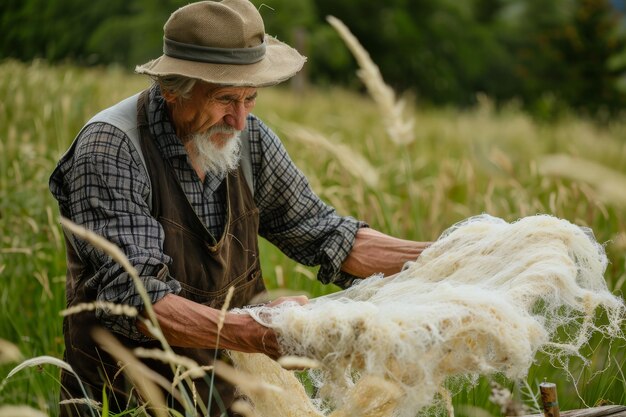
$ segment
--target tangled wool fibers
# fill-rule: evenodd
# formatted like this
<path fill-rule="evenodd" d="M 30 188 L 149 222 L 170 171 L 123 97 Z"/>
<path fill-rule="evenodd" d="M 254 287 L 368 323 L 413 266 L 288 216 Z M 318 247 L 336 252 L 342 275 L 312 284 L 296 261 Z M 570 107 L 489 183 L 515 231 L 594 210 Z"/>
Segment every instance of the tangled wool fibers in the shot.
<path fill-rule="evenodd" d="M 323 366 L 312 374 L 320 397 L 340 411 L 353 406 L 354 390 L 363 390 L 364 381 L 375 379 L 394 385 L 401 395 L 386 402 L 380 414 L 368 404 L 362 406 L 371 411 L 358 414 L 372 416 L 378 415 L 413 416 L 419 410 L 432 404 L 445 381 L 451 377 L 483 375 L 501 373 L 510 378 L 524 377 L 537 352 L 542 351 L 556 358 L 566 355 L 576 355 L 595 330 L 609 337 L 621 336 L 620 327 L 624 312 L 623 301 L 609 292 L 603 277 L 608 262 L 603 247 L 596 242 L 591 231 L 552 216 L 542 215 L 527 217 L 511 223 L 486 215 L 470 218 L 450 228 L 414 262 L 407 264 L 403 271 L 391 277 L 373 276 L 344 291 L 315 299 L 303 307 L 289 302 L 274 308 L 258 307 L 246 310 L 259 322 L 276 330 L 285 353 L 317 359 Z M 597 308 L 606 310 L 608 324 L 601 326 L 593 324 Z M 377 390 L 369 390 L 370 404 L 376 401 Z M 245 368 L 245 355 L 235 359 Z M 382 390 L 382 395 L 390 396 L 388 390 Z M 298 415 L 287 411 L 284 416 Z M 279 416 L 277 407 L 272 416 Z"/>

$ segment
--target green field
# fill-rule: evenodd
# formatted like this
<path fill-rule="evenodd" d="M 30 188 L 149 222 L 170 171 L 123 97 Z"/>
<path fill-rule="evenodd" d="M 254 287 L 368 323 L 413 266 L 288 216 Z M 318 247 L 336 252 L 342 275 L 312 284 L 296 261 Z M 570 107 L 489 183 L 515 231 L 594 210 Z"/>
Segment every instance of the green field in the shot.
<path fill-rule="evenodd" d="M 610 262 L 606 275 L 609 288 L 620 295 L 626 285 L 626 123 L 599 126 L 571 117 L 552 124 L 538 124 L 513 105 L 497 110 L 486 97 L 472 110 L 408 108 L 405 117 L 415 119 L 412 142 L 398 145 L 386 133 L 381 111 L 371 97 L 334 89 L 310 89 L 296 94 L 287 86 L 261 90 L 254 113 L 262 118 L 281 136 L 293 159 L 309 178 L 315 191 L 342 214 L 358 217 L 379 230 L 405 239 L 434 240 L 450 225 L 475 214 L 486 213 L 512 221 L 528 215 L 548 213 L 592 228 L 599 242 L 605 243 Z M 60 311 L 64 308 L 65 260 L 57 209 L 47 187 L 49 172 L 85 121 L 95 112 L 147 86 L 149 79 L 116 69 L 81 69 L 69 66 L 52 67 L 40 62 L 24 64 L 8 61 L 0 65 L 0 338 L 18 345 L 24 359 L 44 355 L 62 357 L 63 347 Z M 591 362 L 586 368 L 578 358 L 569 362 L 570 377 L 540 356 L 529 372 L 527 383 L 534 392 L 544 378 L 558 385 L 562 411 L 603 403 L 626 404 L 625 342 L 594 339 L 583 352 Z M 0 393 L 0 404 L 25 404 L 56 416 L 59 370 L 50 365 L 25 369 L 7 381 Z M 303 291 L 312 296 L 335 291 L 312 280 L 314 271 L 298 266 L 262 241 L 263 270 L 270 288 Z M 476 386 L 459 392 L 453 399 L 459 415 L 478 416 L 475 406 L 499 416 L 499 408 L 489 401 L 489 382 L 482 378 Z M 495 379 L 515 392 L 518 399 L 532 405 L 530 395 L 513 382 Z M 18 362 L 0 364 L 1 380 Z M 549 159 L 549 155 L 568 155 L 568 161 Z"/>

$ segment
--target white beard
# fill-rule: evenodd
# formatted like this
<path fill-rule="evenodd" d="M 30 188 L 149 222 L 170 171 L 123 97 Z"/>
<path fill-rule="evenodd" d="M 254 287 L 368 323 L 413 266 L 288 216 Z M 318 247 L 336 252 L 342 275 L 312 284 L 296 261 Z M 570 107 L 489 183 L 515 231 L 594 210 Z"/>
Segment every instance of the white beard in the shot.
<path fill-rule="evenodd" d="M 214 126 L 205 132 L 191 135 L 191 139 L 188 145 L 188 150 L 198 166 L 203 172 L 207 172 L 219 178 L 225 177 L 228 172 L 237 169 L 240 159 L 240 153 L 241 141 L 240 136 L 241 132 L 229 127 L 221 126 Z M 234 136 L 224 141 L 216 142 L 210 138 L 214 133 L 229 133 Z"/>

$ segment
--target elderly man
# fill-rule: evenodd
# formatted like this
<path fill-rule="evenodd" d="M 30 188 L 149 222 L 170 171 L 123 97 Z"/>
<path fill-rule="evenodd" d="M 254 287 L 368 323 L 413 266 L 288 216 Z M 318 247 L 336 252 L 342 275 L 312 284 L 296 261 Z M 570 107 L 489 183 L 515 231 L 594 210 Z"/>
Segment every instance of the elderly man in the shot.
<path fill-rule="evenodd" d="M 252 113 L 259 89 L 288 79 L 301 69 L 305 60 L 297 51 L 265 34 L 261 16 L 249 0 L 224 0 L 193 3 L 174 12 L 164 26 L 164 55 L 135 69 L 154 78 L 152 87 L 96 115 L 86 124 L 51 176 L 50 187 L 62 215 L 117 244 L 136 268 L 149 295 L 165 337 L 176 352 L 204 364 L 212 363 L 216 349 L 261 352 L 275 358 L 282 354 L 274 333 L 245 314 L 227 313 L 218 339 L 219 311 L 231 286 L 235 287 L 230 306 L 243 306 L 264 290 L 256 236 L 261 235 L 292 258 L 306 265 L 320 265 L 318 279 L 346 286 L 354 279 L 378 272 L 392 274 L 421 253 L 426 244 L 397 239 L 368 228 L 361 222 L 339 215 L 316 196 L 299 170 L 294 166 L 277 136 Z M 92 339 L 92 329 L 101 325 L 110 330 L 125 347 L 160 347 L 141 323 L 132 317 L 113 314 L 109 308 L 69 316 L 64 324 L 66 359 L 81 379 L 62 373 L 62 415 L 87 415 L 73 399 L 84 398 L 83 386 L 89 397 L 100 402 L 104 386 L 111 409 L 122 410 L 134 399 L 119 364 Z M 67 306 L 96 301 L 132 305 L 143 311 L 143 303 L 128 274 L 100 250 L 67 234 Z M 221 401 L 212 401 L 214 416 L 230 406 L 234 390 L 218 378 L 213 382 Z M 210 386 L 205 380 L 194 381 L 198 399 L 208 404 Z M 172 371 L 167 364 L 146 360 L 148 366 L 172 381 Z M 181 405 L 169 397 L 171 407 L 181 409 Z"/>

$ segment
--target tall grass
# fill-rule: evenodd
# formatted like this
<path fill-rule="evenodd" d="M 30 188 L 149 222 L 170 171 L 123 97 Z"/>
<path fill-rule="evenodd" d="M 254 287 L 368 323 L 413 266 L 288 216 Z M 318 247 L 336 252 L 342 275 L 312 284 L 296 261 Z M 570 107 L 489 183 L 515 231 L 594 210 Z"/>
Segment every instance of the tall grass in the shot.
<path fill-rule="evenodd" d="M 261 89 L 255 112 L 281 136 L 293 159 L 308 177 L 316 192 L 342 214 L 358 217 L 381 231 L 407 239 L 433 240 L 450 225 L 469 216 L 486 212 L 510 221 L 537 213 L 549 213 L 592 228 L 599 242 L 604 242 L 611 262 L 605 275 L 610 289 L 620 294 L 626 286 L 626 220 L 624 202 L 602 188 L 602 180 L 587 181 L 580 171 L 597 165 L 610 174 L 612 187 L 626 192 L 626 185 L 619 181 L 626 173 L 626 125 L 621 123 L 599 126 L 575 118 L 549 125 L 537 124 L 513 105 L 497 111 L 486 97 L 472 110 L 418 108 L 409 112 L 415 123 L 411 143 L 391 141 L 379 107 L 371 98 L 338 89 L 310 90 L 303 95 L 294 95 L 286 88 Z M 63 347 L 60 311 L 65 307 L 64 290 L 65 258 L 56 205 L 47 190 L 48 175 L 83 123 L 96 111 L 148 86 L 148 79 L 115 69 L 79 69 L 68 66 L 51 67 L 41 62 L 26 64 L 7 61 L 0 64 L 0 338 L 15 344 L 24 358 L 46 355 L 61 358 Z M 530 371 L 527 382 L 534 389 L 546 378 L 558 385 L 562 409 L 573 409 L 602 402 L 626 404 L 625 351 L 623 344 L 594 339 L 584 353 L 590 358 L 590 366 L 584 367 L 581 359 L 571 359 L 570 376 L 540 356 Z M 25 404 L 55 416 L 59 389 L 58 369 L 44 365 L 12 375 L 0 393 L 0 404 Z M 321 285 L 313 280 L 314 271 L 295 264 L 265 242 L 261 242 L 262 268 L 270 289 L 304 291 L 313 296 L 334 291 L 335 287 Z M 477 406 L 496 416 L 499 408 L 489 402 L 490 387 L 487 380 L 480 380 L 475 388 L 457 390 L 452 402 L 458 406 L 458 415 Z M 555 170 L 548 155 L 568 155 L 573 162 Z M 0 379 L 6 376 L 15 363 L 0 364 Z M 517 389 L 513 394 L 524 397 Z"/>

